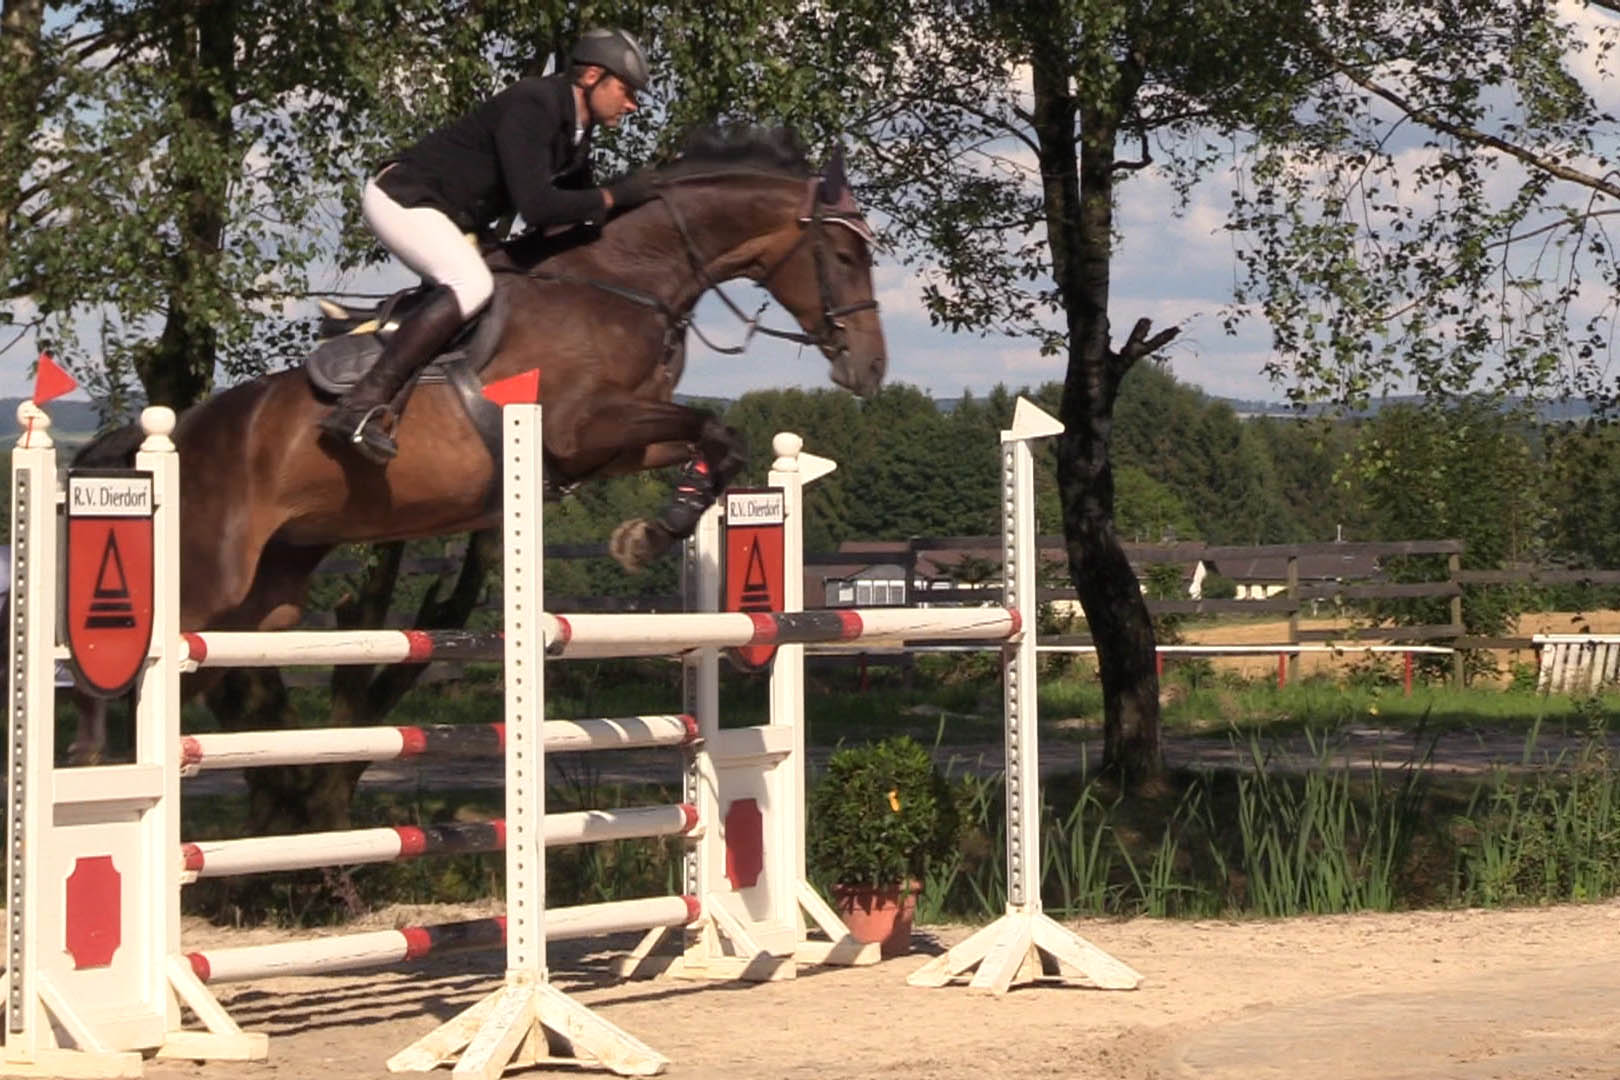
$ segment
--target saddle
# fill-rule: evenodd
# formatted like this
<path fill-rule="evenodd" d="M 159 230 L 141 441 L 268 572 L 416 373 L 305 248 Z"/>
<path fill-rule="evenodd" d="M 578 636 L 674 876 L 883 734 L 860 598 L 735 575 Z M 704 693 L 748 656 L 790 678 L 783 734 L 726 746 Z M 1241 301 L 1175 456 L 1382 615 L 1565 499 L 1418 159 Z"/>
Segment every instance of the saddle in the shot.
<path fill-rule="evenodd" d="M 339 397 L 358 381 L 379 358 L 388 339 L 427 296 L 430 286 L 424 284 L 397 292 L 372 308 L 353 308 L 328 299 L 320 299 L 319 345 L 304 360 L 304 371 L 312 386 L 323 396 Z M 473 317 L 400 395 L 407 399 L 416 384 L 446 384 L 455 391 L 476 431 L 495 462 L 501 461 L 500 408 L 483 396 L 480 374 L 490 363 L 505 327 L 509 304 L 499 281 L 489 304 Z"/>

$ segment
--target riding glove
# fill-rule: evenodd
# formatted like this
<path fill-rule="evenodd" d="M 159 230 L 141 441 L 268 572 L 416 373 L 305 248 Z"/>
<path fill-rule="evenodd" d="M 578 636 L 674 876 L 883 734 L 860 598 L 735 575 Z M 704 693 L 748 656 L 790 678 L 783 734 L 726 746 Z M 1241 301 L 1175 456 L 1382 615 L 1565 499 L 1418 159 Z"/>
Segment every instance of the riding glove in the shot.
<path fill-rule="evenodd" d="M 608 189 L 613 201 L 613 210 L 618 211 L 626 211 L 649 201 L 656 196 L 656 176 L 651 170 L 643 170 L 631 174 L 610 185 Z"/>

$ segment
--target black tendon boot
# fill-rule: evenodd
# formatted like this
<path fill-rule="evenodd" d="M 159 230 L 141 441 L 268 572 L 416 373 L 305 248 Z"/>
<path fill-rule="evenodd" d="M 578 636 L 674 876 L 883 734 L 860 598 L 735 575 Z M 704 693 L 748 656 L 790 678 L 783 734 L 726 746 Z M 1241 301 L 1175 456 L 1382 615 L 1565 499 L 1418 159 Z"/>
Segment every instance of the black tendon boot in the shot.
<path fill-rule="evenodd" d="M 702 458 L 694 458 L 683 467 L 677 479 L 675 491 L 670 501 L 656 519 L 656 523 L 674 539 L 683 539 L 691 535 L 703 513 L 716 501 L 717 493 L 708 466 Z"/>
<path fill-rule="evenodd" d="M 397 454 L 397 446 L 385 423 L 392 415 L 391 403 L 406 383 L 448 343 L 464 322 L 454 294 L 448 287 L 438 286 L 392 335 L 374 366 L 347 392 L 330 413 L 319 421 L 320 429 L 374 463 L 384 465 Z"/>

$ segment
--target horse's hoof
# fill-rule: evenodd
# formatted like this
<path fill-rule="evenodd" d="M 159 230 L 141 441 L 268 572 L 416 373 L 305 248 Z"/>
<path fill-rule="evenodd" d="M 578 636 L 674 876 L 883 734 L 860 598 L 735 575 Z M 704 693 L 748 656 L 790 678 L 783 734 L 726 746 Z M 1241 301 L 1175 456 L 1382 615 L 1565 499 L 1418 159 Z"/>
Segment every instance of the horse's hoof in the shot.
<path fill-rule="evenodd" d="M 610 553 L 628 573 L 637 573 L 645 569 L 653 560 L 669 549 L 673 542 L 673 537 L 657 523 L 642 518 L 621 523 L 613 532 L 609 544 Z"/>

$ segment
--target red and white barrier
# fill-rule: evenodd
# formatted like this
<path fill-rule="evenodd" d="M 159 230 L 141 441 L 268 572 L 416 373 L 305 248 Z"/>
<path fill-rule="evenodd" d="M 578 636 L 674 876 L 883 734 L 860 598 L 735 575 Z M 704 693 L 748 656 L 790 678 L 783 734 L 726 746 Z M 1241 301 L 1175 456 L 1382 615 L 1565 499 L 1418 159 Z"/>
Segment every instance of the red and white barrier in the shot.
<path fill-rule="evenodd" d="M 377 762 L 427 756 L 442 758 L 496 758 L 505 754 L 505 724 L 415 726 L 199 734 L 182 737 L 180 761 L 186 776 L 199 771 L 281 765 L 307 765 L 346 762 Z M 598 750 L 687 745 L 697 738 L 697 722 L 691 715 L 652 715 L 635 717 L 545 721 L 543 731 L 547 753 L 571 753 Z"/>
<path fill-rule="evenodd" d="M 201 982 L 215 983 L 350 971 L 418 960 L 428 956 L 499 948 L 506 943 L 506 918 L 495 917 L 479 920 L 312 938 L 297 941 L 187 953 L 186 959 Z M 556 908 L 547 912 L 549 940 L 576 939 L 690 923 L 699 916 L 696 898 L 673 896 Z"/>
<path fill-rule="evenodd" d="M 493 852 L 505 850 L 505 821 L 415 826 L 394 826 L 321 833 L 271 836 L 186 843 L 180 847 L 184 872 L 193 879 L 397 861 L 421 856 Z M 688 834 L 698 825 L 697 809 L 689 804 L 570 812 L 545 815 L 544 845 L 553 847 Z"/>
<path fill-rule="evenodd" d="M 654 656 L 705 648 L 740 648 L 749 646 L 859 642 L 871 646 L 898 645 L 911 640 L 998 642 L 1017 636 L 1021 626 L 1018 612 L 999 608 L 931 609 L 904 608 L 753 613 L 736 612 L 655 614 L 651 613 L 546 615 L 547 656 L 574 658 Z"/>

